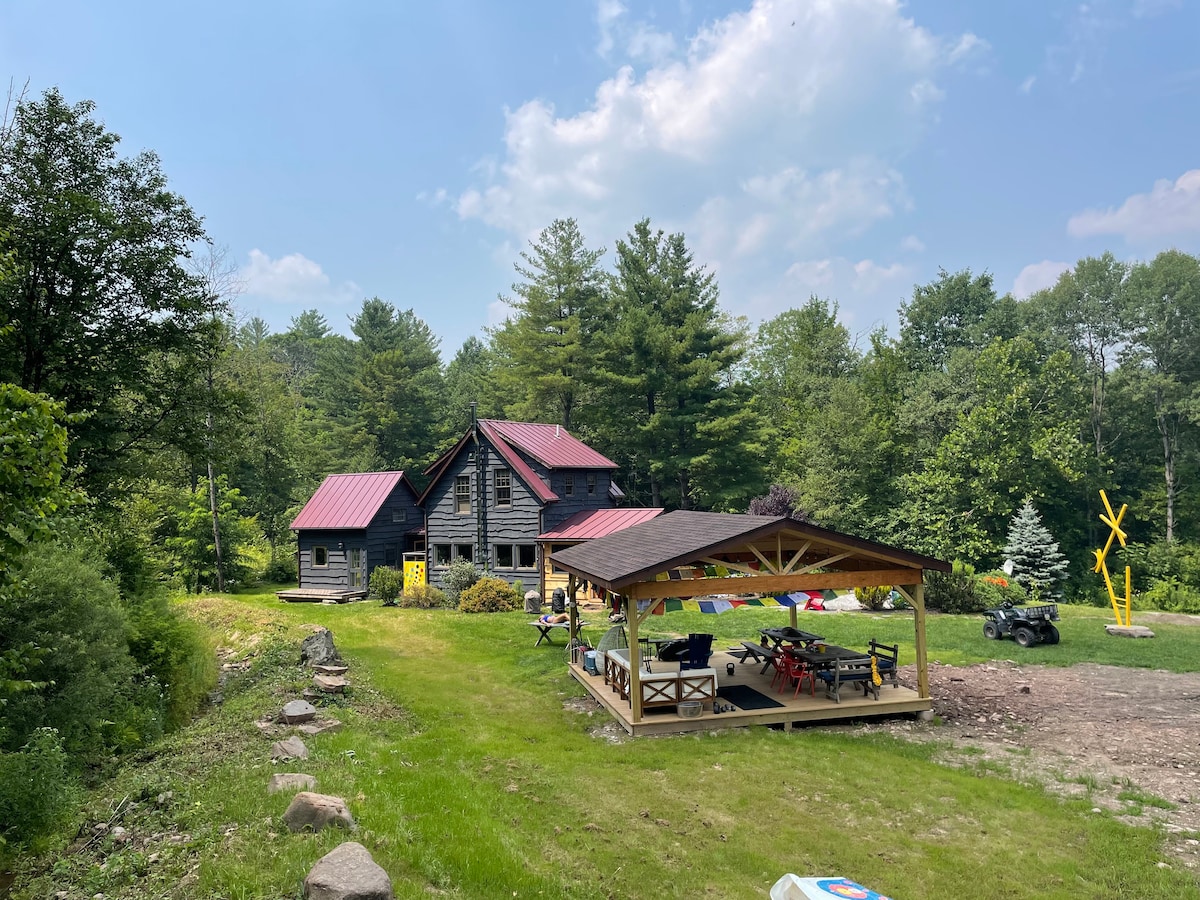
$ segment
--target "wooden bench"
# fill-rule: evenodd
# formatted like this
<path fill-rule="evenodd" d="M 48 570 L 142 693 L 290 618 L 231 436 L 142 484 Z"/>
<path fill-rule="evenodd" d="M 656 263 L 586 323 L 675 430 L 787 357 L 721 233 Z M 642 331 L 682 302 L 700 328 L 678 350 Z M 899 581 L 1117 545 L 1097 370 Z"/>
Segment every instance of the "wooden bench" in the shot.
<path fill-rule="evenodd" d="M 894 688 L 899 688 L 897 677 L 898 663 L 898 645 L 888 645 L 879 643 L 874 638 L 869 643 L 868 655 L 876 658 L 878 672 L 882 679 L 889 680 Z"/>
<path fill-rule="evenodd" d="M 751 641 L 743 641 L 739 652 L 743 654 L 741 661 L 745 664 L 746 660 L 752 658 L 754 663 L 763 662 L 763 666 L 760 672 L 764 676 L 782 652 L 777 649 L 763 646 Z"/>
<path fill-rule="evenodd" d="M 824 681 L 826 686 L 826 697 L 840 704 L 840 692 L 842 685 L 849 683 L 863 686 L 865 696 L 868 692 L 878 701 L 879 697 L 879 686 L 874 683 L 874 673 L 871 658 L 867 656 L 848 659 L 834 659 L 832 667 L 816 672 L 817 677 Z"/>

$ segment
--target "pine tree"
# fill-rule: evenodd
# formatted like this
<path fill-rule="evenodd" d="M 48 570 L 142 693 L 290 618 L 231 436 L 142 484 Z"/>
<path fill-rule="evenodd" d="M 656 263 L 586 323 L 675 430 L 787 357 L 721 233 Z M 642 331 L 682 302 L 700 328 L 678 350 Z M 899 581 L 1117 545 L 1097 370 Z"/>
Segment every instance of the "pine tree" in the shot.
<path fill-rule="evenodd" d="M 1024 504 L 1011 520 L 1004 552 L 1006 556 L 1013 564 L 1012 576 L 1028 591 L 1035 592 L 1043 598 L 1053 600 L 1061 599 L 1061 585 L 1067 577 L 1068 562 L 1059 549 L 1059 545 L 1050 532 L 1042 523 L 1040 515 L 1030 499 L 1026 498 Z"/>

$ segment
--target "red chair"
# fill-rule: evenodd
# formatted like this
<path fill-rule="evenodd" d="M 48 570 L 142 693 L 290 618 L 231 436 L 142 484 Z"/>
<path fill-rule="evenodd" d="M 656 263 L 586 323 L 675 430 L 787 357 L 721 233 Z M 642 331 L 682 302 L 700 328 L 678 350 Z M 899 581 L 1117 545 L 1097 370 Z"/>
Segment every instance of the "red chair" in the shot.
<path fill-rule="evenodd" d="M 785 652 L 779 659 L 779 663 L 782 667 L 779 674 L 783 675 L 779 690 L 780 694 L 794 679 L 796 685 L 793 698 L 797 698 L 806 679 L 810 683 L 810 695 L 815 695 L 815 676 L 813 670 L 804 662 L 793 657 Z"/>

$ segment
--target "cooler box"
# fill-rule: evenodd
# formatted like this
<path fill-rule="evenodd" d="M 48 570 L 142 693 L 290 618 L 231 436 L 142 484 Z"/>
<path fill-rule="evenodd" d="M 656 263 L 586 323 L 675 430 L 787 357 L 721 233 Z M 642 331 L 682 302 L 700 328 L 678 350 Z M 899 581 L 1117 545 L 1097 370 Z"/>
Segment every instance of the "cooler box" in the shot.
<path fill-rule="evenodd" d="M 588 674 L 595 675 L 600 674 L 599 669 L 599 651 L 593 650 L 588 650 L 584 655 L 584 661 L 583 665 L 585 670 Z"/>

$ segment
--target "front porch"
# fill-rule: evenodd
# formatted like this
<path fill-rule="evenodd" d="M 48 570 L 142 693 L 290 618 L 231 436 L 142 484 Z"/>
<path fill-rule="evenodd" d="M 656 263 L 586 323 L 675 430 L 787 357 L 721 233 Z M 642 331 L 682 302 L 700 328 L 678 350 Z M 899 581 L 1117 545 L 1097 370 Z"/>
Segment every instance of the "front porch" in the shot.
<path fill-rule="evenodd" d="M 932 710 L 931 700 L 906 687 L 894 687 L 887 682 L 879 688 L 879 701 L 849 686 L 843 689 L 840 704 L 827 697 L 819 683 L 814 696 L 809 694 L 807 687 L 794 699 L 792 687 L 779 694 L 771 687 L 772 671 L 761 674 L 762 663 L 739 661 L 739 657 L 722 650 L 715 650 L 709 664 L 716 670 L 719 689 L 743 686 L 780 705 L 756 709 L 742 709 L 714 714 L 712 702 L 705 702 L 702 714 L 696 718 L 683 718 L 671 707 L 641 710 L 640 720 L 635 721 L 631 704 L 606 684 L 603 674 L 589 675 L 580 664 L 569 664 L 569 672 L 607 712 L 631 735 L 705 731 L 754 725 L 782 724 L 788 730 L 793 724 L 855 718 L 875 717 Z M 734 663 L 734 675 L 727 675 L 728 663 Z M 731 701 L 718 697 L 718 704 L 729 705 Z"/>

